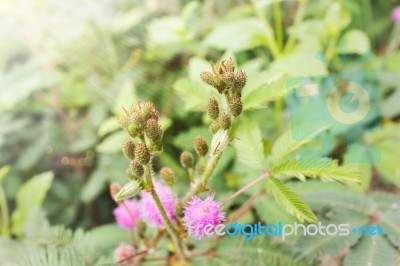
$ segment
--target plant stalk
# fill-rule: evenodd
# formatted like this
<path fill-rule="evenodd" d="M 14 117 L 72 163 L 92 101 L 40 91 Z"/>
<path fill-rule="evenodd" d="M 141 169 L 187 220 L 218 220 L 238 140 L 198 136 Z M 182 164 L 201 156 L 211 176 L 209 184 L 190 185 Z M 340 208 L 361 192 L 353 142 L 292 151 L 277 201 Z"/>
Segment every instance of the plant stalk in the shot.
<path fill-rule="evenodd" d="M 166 229 L 172 240 L 174 244 L 177 254 L 183 263 L 186 259 L 182 242 L 178 234 L 168 216 L 155 189 L 152 181 L 152 177 L 149 164 L 148 164 L 146 165 L 145 166 L 145 172 L 146 180 L 150 190 L 150 194 L 151 194 L 161 215 L 166 226 Z"/>
<path fill-rule="evenodd" d="M 288 41 L 284 49 L 284 52 L 287 53 L 291 52 L 293 49 L 296 42 L 296 39 L 298 35 L 299 31 L 299 26 L 300 24 L 303 20 L 307 4 L 308 0 L 301 0 L 303 1 L 299 1 L 300 5 L 298 10 L 296 14 L 293 26 L 293 30 L 292 34 L 290 34 Z"/>
<path fill-rule="evenodd" d="M 2 187 L 0 185 L 0 204 L 1 216 L 2 220 L 1 223 L 1 230 L 0 235 L 7 238 L 10 236 L 9 227 L 9 213 L 7 201 L 5 193 Z"/>
<path fill-rule="evenodd" d="M 221 203 L 223 205 L 230 201 L 234 199 L 241 194 L 253 186 L 265 179 L 269 177 L 271 173 L 268 171 L 267 170 L 264 174 L 257 178 L 252 181 L 237 191 L 233 194 L 223 200 Z"/>

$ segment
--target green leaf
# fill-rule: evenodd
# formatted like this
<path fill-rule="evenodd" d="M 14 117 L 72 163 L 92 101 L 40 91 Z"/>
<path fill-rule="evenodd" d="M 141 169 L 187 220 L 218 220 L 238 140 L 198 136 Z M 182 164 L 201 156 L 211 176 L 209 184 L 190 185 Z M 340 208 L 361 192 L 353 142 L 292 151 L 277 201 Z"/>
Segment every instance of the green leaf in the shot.
<path fill-rule="evenodd" d="M 256 37 L 263 36 L 264 32 L 263 24 L 259 19 L 253 18 L 247 18 L 243 19 L 234 21 L 227 21 L 225 22 L 214 30 L 210 34 L 206 39 L 204 43 L 207 46 L 223 50 L 238 51 L 250 49 L 260 44 Z"/>
<path fill-rule="evenodd" d="M 367 216 L 371 215 L 376 209 L 376 203 L 372 200 L 361 195 L 355 191 L 343 191 L 335 190 L 324 189 L 320 190 L 301 193 L 302 198 L 308 202 L 312 209 L 316 211 L 320 211 L 328 209 L 333 209 L 340 208 L 350 210 L 361 214 Z"/>
<path fill-rule="evenodd" d="M 286 83 L 287 77 L 280 74 L 268 79 L 268 82 L 260 86 L 253 88 L 249 88 L 247 85 L 243 90 L 243 105 L 245 110 L 250 109 L 256 109 L 265 108 L 267 104 L 275 100 L 285 97 L 287 94 Z"/>
<path fill-rule="evenodd" d="M 273 223 L 278 224 L 276 223 L 281 222 L 284 224 L 292 224 L 298 220 L 289 214 L 283 209 L 282 209 L 280 205 L 278 205 L 271 195 L 266 195 L 262 197 L 258 197 L 254 204 L 254 206 L 258 214 L 262 220 L 268 223 Z"/>
<path fill-rule="evenodd" d="M 175 82 L 173 86 L 178 95 L 184 100 L 184 106 L 185 110 L 190 111 L 204 111 L 209 98 L 214 97 L 220 99 L 221 97 L 214 88 L 204 83 L 200 78 L 200 73 L 204 71 L 210 71 L 211 67 L 209 63 L 202 59 L 194 57 L 190 60 L 189 65 L 189 78 L 182 78 Z"/>
<path fill-rule="evenodd" d="M 10 171 L 10 167 L 7 165 L 0 168 L 0 185 L 3 179 L 8 173 Z"/>
<path fill-rule="evenodd" d="M 126 132 L 121 130 L 114 133 L 107 137 L 100 143 L 96 146 L 96 150 L 100 153 L 108 154 L 112 153 L 116 153 L 121 151 L 122 144 L 123 142 L 127 137 L 128 136 Z"/>
<path fill-rule="evenodd" d="M 400 247 L 400 223 L 399 225 L 400 217 L 400 209 L 398 205 L 398 203 L 392 203 L 392 204 L 391 208 L 382 215 L 379 220 L 379 225 L 383 228 L 383 232 L 395 246 Z"/>
<path fill-rule="evenodd" d="M 295 258 L 300 259 L 306 259 L 309 261 L 313 261 L 319 259 L 320 257 L 336 255 L 342 250 L 355 244 L 360 237 L 356 234 L 350 234 L 346 236 L 340 235 L 339 233 L 333 236 L 327 235 L 317 235 L 312 237 L 303 235 L 298 238 L 292 248 L 292 249 L 295 254 Z M 340 224 L 344 221 L 348 224 L 350 229 L 365 225 L 367 218 L 354 213 L 348 210 L 341 210 L 334 214 L 334 220 L 330 219 L 322 222 L 322 225 L 326 226 L 330 224 Z"/>
<path fill-rule="evenodd" d="M 364 32 L 360 30 L 354 29 L 347 31 L 343 38 L 341 40 L 343 47 L 340 49 L 344 49 L 344 50 L 340 52 L 344 52 L 348 54 L 357 54 L 362 55 L 370 51 L 370 41 L 367 34 Z"/>
<path fill-rule="evenodd" d="M 52 172 L 46 172 L 32 178 L 26 182 L 21 186 L 17 192 L 16 197 L 16 204 L 17 208 L 12 215 L 12 232 L 17 235 L 21 235 L 23 231 L 23 227 L 29 211 L 32 209 L 41 205 L 51 185 L 54 176 Z"/>
<path fill-rule="evenodd" d="M 313 223 L 318 221 L 318 219 L 308 205 L 296 194 L 280 180 L 270 176 L 267 180 L 267 190 L 272 193 L 274 197 L 278 204 L 280 204 L 283 208 L 302 222 L 305 220 L 306 221 Z"/>
<path fill-rule="evenodd" d="M 329 158 L 303 158 L 301 159 L 288 161 L 278 166 L 273 168 L 274 173 L 289 177 L 296 177 L 305 182 L 305 177 L 319 178 L 325 182 L 338 182 L 348 184 L 354 184 L 360 182 L 361 176 L 359 172 L 350 167 L 339 167 L 337 160 L 333 160 Z"/>
<path fill-rule="evenodd" d="M 359 244 L 354 247 L 351 251 L 349 255 L 345 259 L 343 265 L 346 266 L 366 266 L 364 265 L 373 266 L 394 266 L 398 265 L 397 260 L 397 253 L 394 247 L 390 245 L 384 237 L 380 236 L 372 236 L 367 237 L 363 237 Z"/>
<path fill-rule="evenodd" d="M 307 131 L 307 133 L 298 133 L 304 131 L 302 130 L 310 125 L 306 123 L 300 125 L 289 127 L 276 141 L 272 149 L 271 154 L 271 161 L 273 165 L 277 165 L 279 163 L 288 156 L 300 148 L 304 145 L 310 142 L 317 136 L 321 133 L 328 129 L 331 126 L 323 123 L 317 127 L 313 132 Z M 296 135 L 300 135 L 302 136 L 301 140 L 295 140 L 293 136 L 293 132 L 296 132 Z"/>
<path fill-rule="evenodd" d="M 238 126 L 235 131 L 235 138 L 233 142 L 233 146 L 236 150 L 237 157 L 240 162 L 245 165 L 251 168 L 262 170 L 265 166 L 265 160 L 263 148 L 262 136 L 261 131 L 257 123 L 251 120 L 242 118 Z"/>

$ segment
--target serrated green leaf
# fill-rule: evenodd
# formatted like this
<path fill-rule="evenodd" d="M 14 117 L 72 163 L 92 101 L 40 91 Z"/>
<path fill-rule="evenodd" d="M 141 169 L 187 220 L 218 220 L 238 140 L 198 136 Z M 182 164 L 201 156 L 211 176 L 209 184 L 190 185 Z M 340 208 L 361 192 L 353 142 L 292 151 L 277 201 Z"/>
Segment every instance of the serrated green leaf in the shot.
<path fill-rule="evenodd" d="M 392 204 L 391 208 L 384 213 L 380 218 L 379 221 L 379 225 L 383 228 L 383 232 L 395 246 L 400 247 L 400 227 L 399 223 L 400 219 L 400 206 L 396 203 L 392 203 Z"/>
<path fill-rule="evenodd" d="M 372 236 L 367 237 L 363 237 L 361 241 L 351 251 L 346 257 L 343 264 L 345 266 L 366 266 L 364 265 L 373 266 L 394 266 L 398 265 L 397 260 L 397 253 L 394 247 L 390 245 L 385 237 L 379 236 Z"/>
<path fill-rule="evenodd" d="M 338 182 L 348 184 L 354 184 L 360 182 L 361 177 L 360 173 L 349 167 L 339 167 L 337 160 L 333 160 L 329 158 L 303 158 L 296 160 L 291 160 L 273 168 L 273 172 L 287 177 L 296 177 L 305 182 L 305 177 L 319 178 L 325 182 Z"/>
<path fill-rule="evenodd" d="M 248 119 L 241 119 L 239 124 L 235 131 L 235 138 L 233 142 L 233 146 L 236 150 L 237 157 L 240 162 L 245 165 L 252 168 L 262 170 L 265 166 L 265 159 L 263 147 L 262 136 L 261 131 L 257 123 Z"/>
<path fill-rule="evenodd" d="M 309 206 L 296 194 L 280 180 L 270 176 L 267 180 L 267 190 L 272 193 L 277 203 L 281 205 L 289 213 L 294 216 L 302 222 L 307 221 L 313 223 L 318 221 L 318 219 L 313 212 Z"/>
<path fill-rule="evenodd" d="M 328 129 L 331 126 L 326 124 L 319 124 L 315 131 L 304 133 L 298 133 L 302 131 L 302 128 L 307 128 L 307 123 L 303 124 L 289 127 L 276 141 L 273 146 L 271 153 L 271 161 L 272 165 L 276 165 L 283 161 L 285 158 L 300 148 L 304 145 L 310 142 L 317 136 Z M 293 132 L 296 132 L 296 135 L 301 135 L 301 140 L 296 140 L 293 136 Z"/>
<path fill-rule="evenodd" d="M 266 108 L 267 104 L 273 101 L 284 97 L 287 95 L 286 82 L 287 77 L 282 75 L 277 75 L 277 76 L 270 78 L 267 83 L 257 87 L 251 89 L 247 89 L 248 87 L 243 90 L 243 106 L 245 110 L 251 109 L 255 109 Z"/>

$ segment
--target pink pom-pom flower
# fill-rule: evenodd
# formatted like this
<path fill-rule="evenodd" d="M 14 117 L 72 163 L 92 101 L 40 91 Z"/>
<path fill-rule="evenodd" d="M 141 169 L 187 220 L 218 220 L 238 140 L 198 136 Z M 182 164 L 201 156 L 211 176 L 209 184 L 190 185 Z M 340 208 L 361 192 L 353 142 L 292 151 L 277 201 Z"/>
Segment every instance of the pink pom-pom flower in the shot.
<path fill-rule="evenodd" d="M 400 20 L 400 6 L 395 7 L 392 11 L 392 18 L 395 22 L 399 22 Z"/>
<path fill-rule="evenodd" d="M 141 203 L 142 211 L 144 218 L 151 224 L 159 228 L 164 226 L 164 221 L 153 198 L 149 192 L 141 191 Z M 170 187 L 164 185 L 158 181 L 153 181 L 154 187 L 157 193 L 169 219 L 174 222 L 176 217 L 175 214 L 175 198 Z"/>
<path fill-rule="evenodd" d="M 134 228 L 137 222 L 141 217 L 139 205 L 135 200 L 126 200 L 122 203 L 121 203 L 114 209 L 113 213 L 116 221 L 119 226 L 125 229 L 129 230 Z"/>
<path fill-rule="evenodd" d="M 205 226 L 209 224 L 215 227 L 223 221 L 225 220 L 226 214 L 221 211 L 221 204 L 214 200 L 214 195 L 212 195 L 203 200 L 194 195 L 192 199 L 185 207 L 184 210 L 184 216 L 183 218 L 186 229 L 188 233 L 198 239 L 202 239 L 205 235 L 203 230 Z"/>

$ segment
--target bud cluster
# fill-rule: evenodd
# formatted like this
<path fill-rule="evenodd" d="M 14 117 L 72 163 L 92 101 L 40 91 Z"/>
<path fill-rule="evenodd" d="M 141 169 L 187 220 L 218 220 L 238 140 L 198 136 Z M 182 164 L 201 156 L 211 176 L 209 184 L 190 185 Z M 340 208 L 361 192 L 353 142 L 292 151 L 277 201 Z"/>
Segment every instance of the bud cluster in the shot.
<path fill-rule="evenodd" d="M 129 168 L 125 171 L 128 178 L 132 180 L 138 179 L 144 175 L 144 165 L 150 164 L 151 153 L 155 151 L 160 151 L 162 148 L 162 144 L 163 132 L 158 122 L 159 118 L 159 114 L 152 102 L 147 102 L 141 103 L 141 102 L 124 111 L 126 112 L 118 118 L 120 124 L 130 135 L 134 139 L 128 139 L 124 141 L 122 149 L 123 153 L 130 161 Z M 136 137 L 141 138 L 140 142 L 135 142 Z"/>
<path fill-rule="evenodd" d="M 214 87 L 221 94 L 227 93 L 234 94 L 241 94 L 241 91 L 245 85 L 247 80 L 247 77 L 244 71 L 241 70 L 235 71 L 234 63 L 231 57 L 230 59 L 220 61 L 216 64 L 212 64 L 212 72 L 202 72 L 200 76 L 203 81 L 208 84 Z"/>
<path fill-rule="evenodd" d="M 128 110 L 125 110 L 125 114 L 121 115 L 118 119 L 121 126 L 126 129 L 132 138 L 146 136 L 150 141 L 154 150 L 161 150 L 163 133 L 158 123 L 159 114 L 152 102 L 145 102 L 143 103 L 139 103 L 132 107 Z"/>
<path fill-rule="evenodd" d="M 214 134 L 220 129 L 226 130 L 230 128 L 232 123 L 232 118 L 239 116 L 241 113 L 243 108 L 241 94 L 247 80 L 246 74 L 244 71 L 240 70 L 235 71 L 234 61 L 230 58 L 211 65 L 212 69 L 212 72 L 202 72 L 200 76 L 203 81 L 217 89 L 217 91 L 225 96 L 227 103 L 227 108 L 226 112 L 220 112 L 220 107 L 218 101 L 214 98 L 209 99 L 207 106 L 207 114 L 213 121 L 209 124 L 209 129 L 212 134 Z"/>

